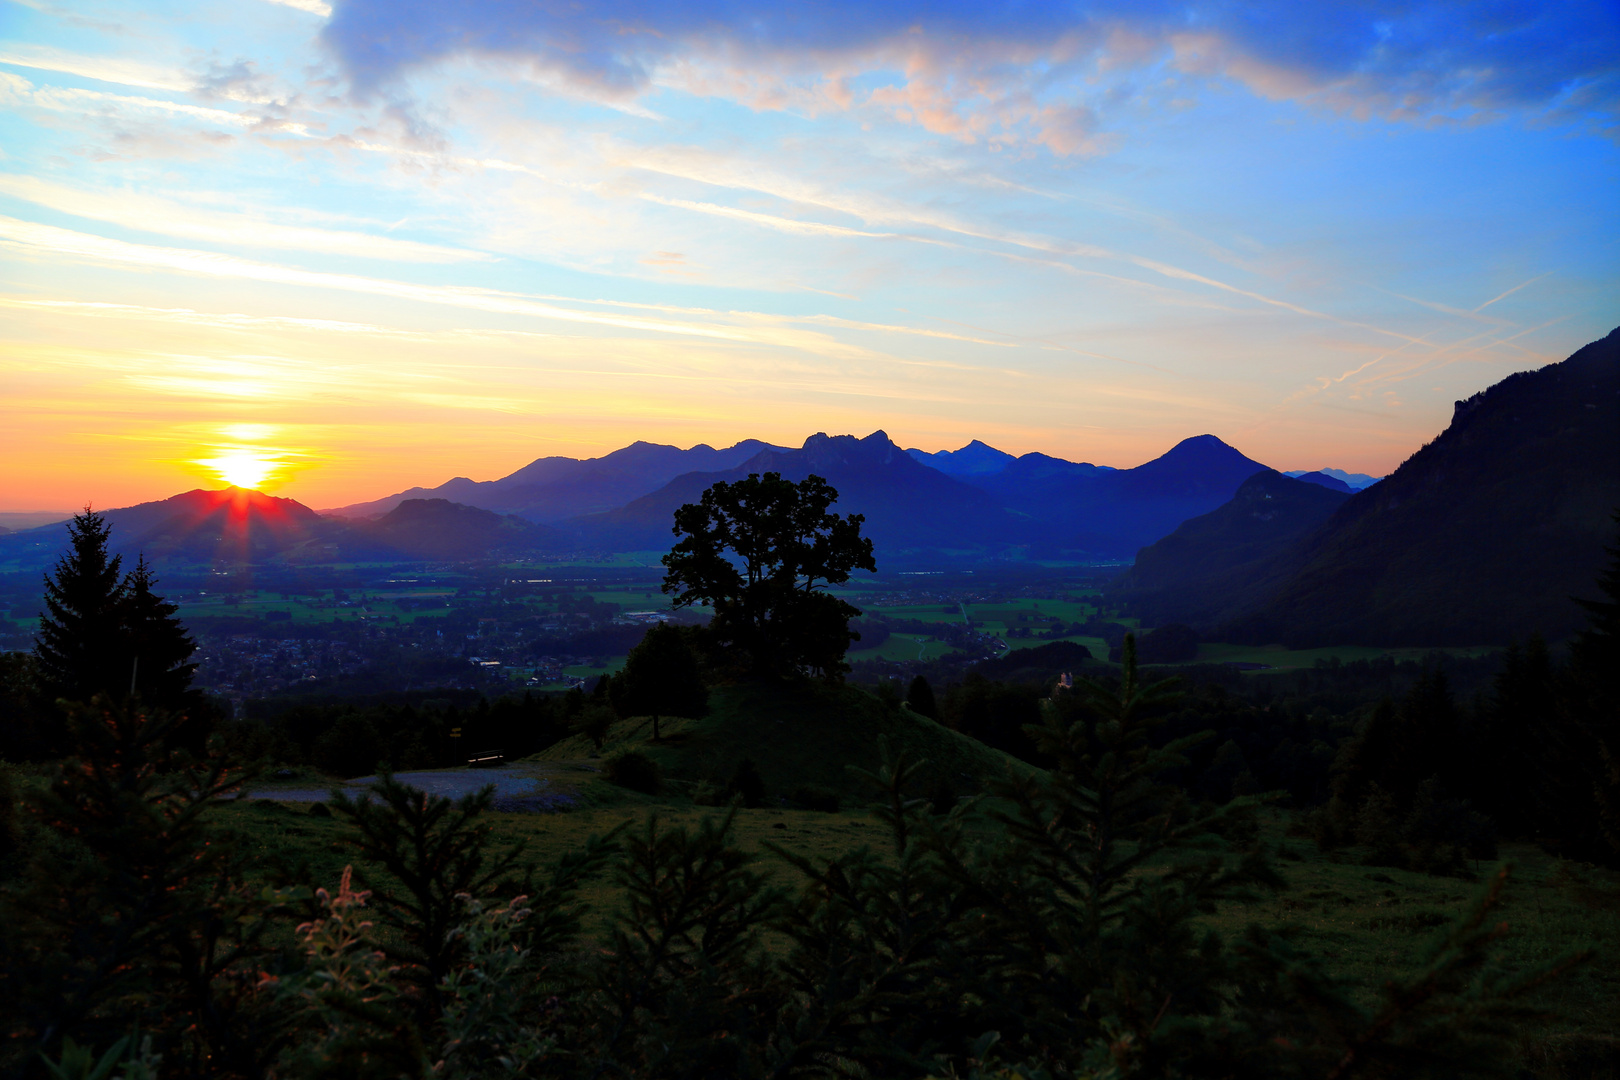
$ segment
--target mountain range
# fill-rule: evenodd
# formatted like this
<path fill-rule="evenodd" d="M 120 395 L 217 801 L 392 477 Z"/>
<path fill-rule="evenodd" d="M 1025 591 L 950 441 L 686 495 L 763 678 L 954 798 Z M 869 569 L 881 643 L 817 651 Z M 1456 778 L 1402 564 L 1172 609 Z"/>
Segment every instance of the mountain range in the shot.
<path fill-rule="evenodd" d="M 198 491 L 108 512 L 117 551 L 143 551 L 151 557 L 227 562 L 418 559 L 465 560 L 524 551 L 655 550 L 669 546 L 673 511 L 715 482 L 773 470 L 795 480 L 820 474 L 840 491 L 839 511 L 862 513 L 881 560 L 899 557 L 962 559 L 1050 555 L 1121 561 L 1191 518 L 1227 501 L 1245 478 L 1265 468 L 1209 434 L 1182 441 L 1157 459 L 1131 469 L 1116 469 L 1031 453 L 1016 457 L 977 442 L 945 456 L 950 473 L 928 464 L 939 456 L 904 450 L 880 431 L 864 437 L 818 433 L 794 450 L 751 439 L 719 450 L 703 445 L 686 450 L 642 441 L 597 459 L 542 458 L 500 480 L 477 482 L 462 478 L 320 513 L 296 502 L 238 489 Z M 65 542 L 65 530 L 57 526 L 0 537 L 0 559 L 53 556 Z"/>
<path fill-rule="evenodd" d="M 1255 477 L 1227 506 L 1190 521 L 1143 551 L 1116 588 L 1152 622 L 1184 622 L 1221 640 L 1310 646 L 1357 644 L 1390 646 L 1505 644 L 1534 630 L 1557 640 L 1583 624 L 1585 614 L 1572 598 L 1592 595 L 1620 505 L 1620 329 L 1558 363 L 1516 374 L 1457 404 L 1449 427 L 1379 483 L 1336 501 L 1284 477 Z"/>
<path fill-rule="evenodd" d="M 703 444 L 690 449 L 640 442 L 594 459 L 542 458 L 497 481 L 459 479 L 320 514 L 297 502 L 245 490 L 199 491 L 108 512 L 116 551 L 200 562 L 464 561 L 538 553 L 667 549 L 674 511 L 714 483 L 772 470 L 794 480 L 819 474 L 841 492 L 837 511 L 862 514 L 881 563 L 1036 558 L 1134 562 L 1114 586 L 1114 596 L 1150 625 L 1184 622 L 1223 640 L 1315 645 L 1496 644 L 1534 628 L 1554 637 L 1569 633 L 1581 615 L 1569 597 L 1588 593 L 1614 528 L 1608 516 L 1620 502 L 1619 330 L 1558 364 L 1512 376 L 1457 405 L 1449 428 L 1383 480 L 1329 468 L 1285 476 L 1208 434 L 1186 439 L 1148 463 L 1122 470 L 1035 453 L 1013 456 L 976 440 L 956 451 L 904 450 L 880 430 L 864 437 L 817 433 L 796 450 L 751 439 L 719 450 Z M 49 564 L 66 544 L 60 524 L 0 535 L 0 564 L 32 569 Z"/>
<path fill-rule="evenodd" d="M 373 517 L 390 511 L 409 499 L 441 499 L 547 524 L 620 507 L 685 473 L 726 471 L 765 451 L 785 449 L 757 440 L 746 440 L 720 450 L 702 443 L 687 450 L 641 441 L 598 458 L 580 460 L 564 457 L 543 457 L 499 480 L 478 482 L 460 476 L 434 488 L 414 488 L 382 499 L 324 511 L 330 515 L 348 518 Z"/>
<path fill-rule="evenodd" d="M 1327 467 L 1315 471 L 1301 470 L 1286 471 L 1284 475 L 1296 478 L 1326 477 L 1342 485 L 1349 490 L 1361 490 L 1378 482 L 1381 478 L 1359 473 L 1351 473 L 1336 468 Z"/>

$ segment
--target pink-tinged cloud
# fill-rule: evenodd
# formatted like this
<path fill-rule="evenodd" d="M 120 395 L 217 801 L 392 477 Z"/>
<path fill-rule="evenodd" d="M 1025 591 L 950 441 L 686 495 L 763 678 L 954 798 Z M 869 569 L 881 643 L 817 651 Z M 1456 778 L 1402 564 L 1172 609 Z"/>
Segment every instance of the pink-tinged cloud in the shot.
<path fill-rule="evenodd" d="M 959 2 L 874 4 L 842 0 L 814 5 L 624 1 L 586 6 L 474 0 L 449 5 L 430 0 L 339 0 L 324 35 L 361 94 L 368 94 L 416 67 L 467 54 L 517 61 L 599 100 L 628 103 L 666 84 L 739 102 L 755 109 L 874 109 L 952 139 L 1040 144 L 1062 157 L 1104 152 L 1112 145 L 1097 116 L 1101 105 L 1148 94 L 1132 76 L 1150 71 L 1184 80 L 1231 79 L 1262 97 L 1300 101 L 1346 114 L 1425 122 L 1489 119 L 1514 112 L 1578 121 L 1605 130 L 1620 122 L 1620 9 L 1609 0 L 1562 3 L 1303 3 L 1287 0 L 1246 3 L 1131 3 L 1115 0 L 1073 6 Z"/>

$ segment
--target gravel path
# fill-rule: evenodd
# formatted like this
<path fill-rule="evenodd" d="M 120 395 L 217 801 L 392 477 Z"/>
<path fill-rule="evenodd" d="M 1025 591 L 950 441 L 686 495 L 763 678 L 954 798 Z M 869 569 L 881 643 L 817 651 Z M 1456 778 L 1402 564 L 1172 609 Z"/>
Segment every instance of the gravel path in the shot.
<path fill-rule="evenodd" d="M 394 780 L 430 794 L 456 799 L 491 785 L 495 788 L 494 809 L 510 812 L 542 812 L 568 809 L 575 805 L 574 796 L 553 790 L 552 779 L 540 765 L 511 765 L 493 768 L 459 768 L 395 773 Z M 250 793 L 249 798 L 296 802 L 325 802 L 332 788 L 260 788 Z M 336 786 L 357 797 L 379 778 L 372 776 L 345 781 Z"/>

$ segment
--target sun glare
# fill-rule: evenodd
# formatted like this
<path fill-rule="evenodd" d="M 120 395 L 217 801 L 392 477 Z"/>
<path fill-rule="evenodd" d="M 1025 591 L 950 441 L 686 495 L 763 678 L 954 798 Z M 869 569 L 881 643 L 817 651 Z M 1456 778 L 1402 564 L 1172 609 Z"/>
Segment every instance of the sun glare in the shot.
<path fill-rule="evenodd" d="M 228 448 L 213 458 L 200 459 L 197 463 L 210 469 L 230 486 L 257 490 L 274 474 L 280 462 L 263 451 L 253 448 Z"/>

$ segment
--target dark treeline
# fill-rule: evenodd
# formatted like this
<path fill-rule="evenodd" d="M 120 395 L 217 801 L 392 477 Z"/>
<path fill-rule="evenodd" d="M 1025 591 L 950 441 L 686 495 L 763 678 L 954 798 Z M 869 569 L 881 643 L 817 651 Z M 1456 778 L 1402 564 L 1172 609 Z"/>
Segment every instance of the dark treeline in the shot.
<path fill-rule="evenodd" d="M 1319 662 L 1313 669 L 1253 676 L 1216 664 L 1155 670 L 1182 678 L 1188 691 L 1152 737 L 1162 746 L 1202 731 L 1211 733 L 1169 776 L 1193 796 L 1210 802 L 1261 792 L 1283 792 L 1305 830 L 1325 849 L 1369 843 L 1378 863 L 1460 873 L 1465 860 L 1494 858 L 1498 839 L 1532 840 L 1560 855 L 1620 865 L 1620 766 L 1615 717 L 1601 702 L 1614 700 L 1610 671 L 1620 660 L 1601 626 L 1605 605 L 1594 604 L 1597 626 L 1575 642 L 1561 663 L 1538 637 L 1495 655 L 1469 658 L 1436 653 L 1420 661 L 1371 660 Z M 1118 676 L 1088 661 L 1081 646 L 1055 643 L 1011 653 L 965 670 L 948 660 L 925 666 L 909 685 L 880 681 L 873 688 L 991 746 L 1037 765 L 1048 766 L 1030 733 L 1049 709 L 1065 716 L 1071 704 L 1056 683 L 1061 673 L 1089 673 L 1108 684 Z"/>
<path fill-rule="evenodd" d="M 225 731 L 242 753 L 251 758 L 287 765 L 309 765 L 331 775 L 346 777 L 368 775 L 382 769 L 395 771 L 447 767 L 463 763 L 468 752 L 495 748 L 511 759 L 536 753 L 573 733 L 583 721 L 590 700 L 578 689 L 562 693 L 528 693 L 491 700 L 475 691 L 434 690 L 416 694 L 381 694 L 337 702 L 307 703 L 275 698 L 244 703 L 244 716 Z"/>

